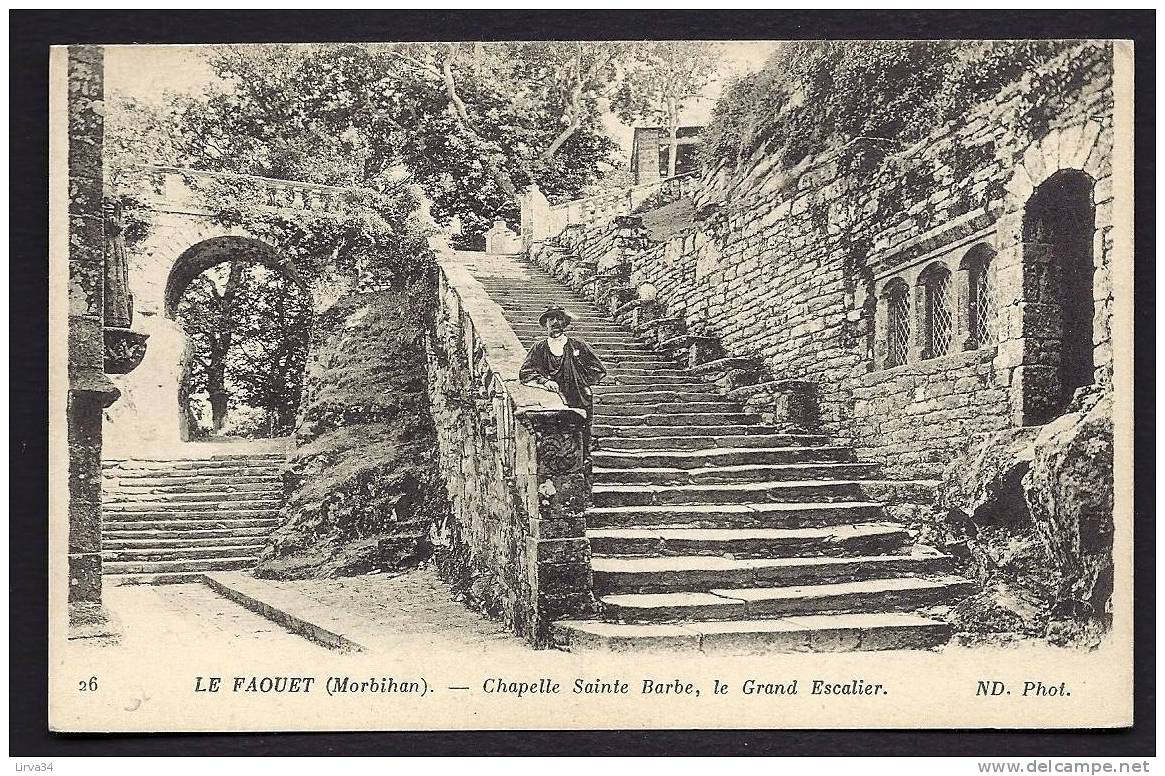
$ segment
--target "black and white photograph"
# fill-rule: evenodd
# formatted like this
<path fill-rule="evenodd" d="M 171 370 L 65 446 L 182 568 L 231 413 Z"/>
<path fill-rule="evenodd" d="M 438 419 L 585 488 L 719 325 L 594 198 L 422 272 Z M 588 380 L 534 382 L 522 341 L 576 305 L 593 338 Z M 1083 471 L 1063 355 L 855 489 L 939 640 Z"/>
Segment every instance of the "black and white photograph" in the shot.
<path fill-rule="evenodd" d="M 1121 728 L 1133 724 L 1132 291 L 1132 41 L 1100 39 L 888 40 L 467 40 L 54 46 L 50 62 L 50 727 L 59 732 L 808 728 Z"/>

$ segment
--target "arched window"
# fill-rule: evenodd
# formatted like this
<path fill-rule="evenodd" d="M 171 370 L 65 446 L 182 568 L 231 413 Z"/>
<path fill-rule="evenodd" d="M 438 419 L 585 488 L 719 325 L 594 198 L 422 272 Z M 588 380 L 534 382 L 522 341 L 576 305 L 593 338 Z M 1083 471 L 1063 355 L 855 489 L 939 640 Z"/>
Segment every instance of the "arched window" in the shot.
<path fill-rule="evenodd" d="M 933 358 L 947 354 L 954 338 L 954 324 L 951 274 L 944 266 L 937 265 L 925 271 L 922 281 L 925 307 L 924 322 L 925 344 L 923 358 Z"/>
<path fill-rule="evenodd" d="M 886 367 L 906 364 L 909 346 L 910 332 L 910 315 L 909 292 L 906 283 L 897 278 L 889 284 L 885 295 L 887 306 L 887 348 Z"/>
<path fill-rule="evenodd" d="M 995 343 L 996 305 L 994 286 L 994 276 L 991 265 L 994 252 L 986 246 L 977 246 L 966 257 L 964 266 L 968 273 L 968 310 L 969 332 L 972 346 L 977 349 Z"/>

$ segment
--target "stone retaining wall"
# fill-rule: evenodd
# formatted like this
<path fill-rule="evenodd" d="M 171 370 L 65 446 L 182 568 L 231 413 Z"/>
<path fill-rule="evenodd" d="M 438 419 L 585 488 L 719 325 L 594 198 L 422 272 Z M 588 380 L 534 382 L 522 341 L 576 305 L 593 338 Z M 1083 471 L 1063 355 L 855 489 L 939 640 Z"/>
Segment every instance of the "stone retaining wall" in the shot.
<path fill-rule="evenodd" d="M 1111 47 L 1079 44 L 1064 55 L 1079 85 L 1060 110 L 1034 129 L 1027 80 L 1011 86 L 912 148 L 900 150 L 872 173 L 844 167 L 842 160 L 880 145 L 876 140 L 855 140 L 856 146 L 808 159 L 792 169 L 778 169 L 763 151 L 733 174 L 721 168 L 704 173 L 685 210 L 671 207 L 662 239 L 649 240 L 626 261 L 629 288 L 650 287 L 666 317 L 680 319 L 688 332 L 716 338 L 727 356 L 760 357 L 771 379 L 815 382 L 821 429 L 884 464 L 889 475 L 938 476 L 953 447 L 966 436 L 1010 425 L 1041 423 L 1063 411 L 1072 388 L 1061 390 L 1062 341 L 1069 339 L 1060 281 L 1049 275 L 1052 250 L 1025 219 L 1034 195 L 1075 174 L 1091 188 L 1094 223 L 1090 240 L 1094 313 L 1083 346 L 1091 352 L 1092 381 L 1111 386 L 1112 118 Z M 944 352 L 931 353 L 928 299 L 935 277 L 949 277 L 950 343 Z M 889 296 L 901 283 L 906 287 L 910 337 L 903 367 L 889 353 Z M 609 255 L 615 225 L 578 232 L 569 230 L 555 239 L 579 256 Z M 978 261 L 985 265 L 994 312 L 986 339 L 973 336 Z M 542 255 L 541 262 L 553 271 L 554 256 Z M 661 237 L 659 225 L 648 226 L 653 237 Z M 642 213 L 644 225 L 660 215 Z"/>

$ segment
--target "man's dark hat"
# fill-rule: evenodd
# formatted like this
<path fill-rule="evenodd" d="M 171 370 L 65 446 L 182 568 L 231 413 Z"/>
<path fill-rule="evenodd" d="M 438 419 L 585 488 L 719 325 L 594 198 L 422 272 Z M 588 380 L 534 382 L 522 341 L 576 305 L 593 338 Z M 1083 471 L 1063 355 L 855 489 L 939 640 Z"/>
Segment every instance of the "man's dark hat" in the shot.
<path fill-rule="evenodd" d="M 539 322 L 540 326 L 545 326 L 546 319 L 552 315 L 561 317 L 568 326 L 573 320 L 573 318 L 563 307 L 556 305 L 550 305 L 540 317 Z"/>

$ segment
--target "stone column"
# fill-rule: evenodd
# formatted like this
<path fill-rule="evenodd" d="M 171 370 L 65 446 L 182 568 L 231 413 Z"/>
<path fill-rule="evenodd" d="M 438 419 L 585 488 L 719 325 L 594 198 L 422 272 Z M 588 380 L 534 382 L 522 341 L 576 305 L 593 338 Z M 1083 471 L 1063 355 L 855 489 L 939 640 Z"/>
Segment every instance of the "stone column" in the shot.
<path fill-rule="evenodd" d="M 120 395 L 104 372 L 105 351 L 103 340 L 105 274 L 103 257 L 105 244 L 102 204 L 102 147 L 103 51 L 96 46 L 73 46 L 68 52 L 69 304 L 69 388 L 68 403 L 69 477 L 69 529 L 68 552 L 70 620 L 74 626 L 102 621 L 101 604 L 101 471 L 102 411 Z"/>
<path fill-rule="evenodd" d="M 521 213 L 521 225 L 520 229 L 523 246 L 528 249 L 533 243 L 542 241 L 551 236 L 549 232 L 549 202 L 537 186 L 532 183 L 522 194 L 519 201 Z"/>

